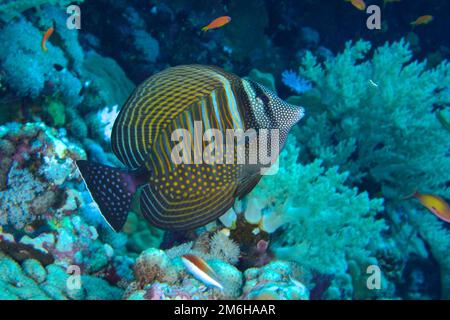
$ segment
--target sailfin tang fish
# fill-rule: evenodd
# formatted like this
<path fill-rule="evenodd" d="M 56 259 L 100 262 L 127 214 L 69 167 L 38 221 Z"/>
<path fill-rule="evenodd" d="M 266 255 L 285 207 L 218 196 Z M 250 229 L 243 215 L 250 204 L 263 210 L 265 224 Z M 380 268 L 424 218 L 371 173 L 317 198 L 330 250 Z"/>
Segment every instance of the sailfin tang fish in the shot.
<path fill-rule="evenodd" d="M 252 190 L 261 177 L 260 165 L 236 162 L 237 144 L 226 150 L 234 155 L 232 163 L 205 158 L 203 152 L 195 152 L 207 149 L 210 143 L 201 137 L 209 128 L 224 133 L 228 130 L 245 130 L 279 129 L 279 151 L 283 147 L 291 127 L 303 117 L 303 108 L 286 103 L 265 87 L 216 67 L 199 65 L 186 65 L 166 69 L 152 76 L 136 88 L 116 118 L 112 131 L 111 140 L 113 153 L 130 169 L 126 171 L 82 162 L 79 166 L 88 188 L 104 216 L 115 230 L 120 230 L 127 216 L 127 207 L 134 203 L 141 214 L 154 226 L 168 230 L 190 230 L 207 224 L 220 216 L 233 206 L 236 198 L 240 198 Z M 181 145 L 179 141 L 173 141 L 172 134 L 183 129 L 192 139 L 182 140 L 193 151 L 182 155 L 187 159 L 180 163 L 173 161 L 171 152 Z M 247 156 L 252 153 L 248 143 L 243 145 Z M 203 155 L 200 162 L 194 161 L 196 154 Z M 108 177 L 114 184 L 108 184 Z"/>
<path fill-rule="evenodd" d="M 201 258 L 197 256 L 191 254 L 187 254 L 182 256 L 182 261 L 185 266 L 190 273 L 196 278 L 206 284 L 206 285 L 216 287 L 222 290 L 224 288 L 217 279 L 216 281 L 216 275 L 212 268 Z"/>

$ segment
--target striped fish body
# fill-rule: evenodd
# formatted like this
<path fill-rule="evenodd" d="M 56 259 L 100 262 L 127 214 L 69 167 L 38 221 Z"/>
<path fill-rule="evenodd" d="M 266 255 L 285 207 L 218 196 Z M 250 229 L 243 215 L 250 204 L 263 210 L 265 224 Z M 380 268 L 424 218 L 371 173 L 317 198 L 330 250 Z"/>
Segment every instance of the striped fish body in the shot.
<path fill-rule="evenodd" d="M 303 115 L 303 108 L 285 103 L 273 93 L 260 85 L 215 67 L 198 65 L 187 65 L 167 69 L 147 79 L 132 94 L 122 109 L 114 124 L 111 140 L 113 152 L 130 169 L 126 171 L 87 162 L 79 162 L 79 168 L 91 194 L 108 222 L 116 230 L 120 230 L 125 222 L 132 203 L 136 204 L 134 210 L 139 211 L 152 225 L 169 230 L 187 230 L 202 226 L 224 214 L 233 204 L 236 198 L 242 197 L 254 188 L 261 176 L 259 163 L 248 164 L 237 156 L 243 149 L 246 160 L 255 155 L 255 149 L 251 147 L 252 142 L 257 141 L 262 129 L 277 129 L 277 147 L 281 149 L 290 129 Z M 239 131 L 247 133 L 249 129 L 256 133 L 233 139 L 233 145 L 225 144 L 227 134 Z M 178 160 L 174 160 L 174 154 L 178 156 Z"/>

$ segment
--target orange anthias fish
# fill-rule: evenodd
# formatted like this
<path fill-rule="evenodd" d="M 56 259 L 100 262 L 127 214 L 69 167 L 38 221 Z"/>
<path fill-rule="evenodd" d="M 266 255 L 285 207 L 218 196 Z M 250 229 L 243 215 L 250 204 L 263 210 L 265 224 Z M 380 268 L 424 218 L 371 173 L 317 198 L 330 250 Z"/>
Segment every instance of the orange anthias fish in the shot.
<path fill-rule="evenodd" d="M 344 1 L 351 2 L 351 4 L 359 10 L 361 10 L 361 11 L 366 9 L 366 5 L 364 1 L 362 0 L 346 0 Z"/>
<path fill-rule="evenodd" d="M 450 222 L 450 207 L 445 200 L 438 196 L 429 194 L 422 194 L 416 191 L 411 196 L 405 197 L 407 198 L 414 197 L 418 199 L 420 203 L 441 219 L 447 222 Z"/>
<path fill-rule="evenodd" d="M 54 28 L 52 27 L 50 27 L 45 33 L 42 39 L 41 44 L 42 50 L 45 52 L 49 51 L 48 50 L 46 46 L 46 42 L 50 37 L 53 33 L 54 32 Z"/>
<path fill-rule="evenodd" d="M 418 17 L 415 21 L 411 22 L 411 24 L 412 26 L 425 25 L 433 21 L 434 17 L 431 15 L 426 15 Z"/>
<path fill-rule="evenodd" d="M 227 16 L 222 16 L 220 17 L 215 19 L 209 24 L 201 29 L 203 31 L 207 31 L 211 29 L 214 29 L 219 28 L 227 24 L 231 21 L 231 17 Z"/>

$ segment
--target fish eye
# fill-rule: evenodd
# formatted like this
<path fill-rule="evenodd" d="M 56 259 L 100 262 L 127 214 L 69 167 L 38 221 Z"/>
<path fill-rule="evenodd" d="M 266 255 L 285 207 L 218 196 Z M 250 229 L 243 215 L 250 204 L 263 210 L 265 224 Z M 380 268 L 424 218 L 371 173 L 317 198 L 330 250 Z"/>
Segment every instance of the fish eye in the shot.
<path fill-rule="evenodd" d="M 261 97 L 257 96 L 256 98 L 256 102 L 259 104 L 263 104 L 263 99 L 262 101 Z"/>
<path fill-rule="evenodd" d="M 268 106 L 269 104 L 269 100 L 270 100 L 268 96 L 264 94 L 258 94 L 256 97 L 256 98 L 258 102 L 258 103 L 262 103 L 263 105 Z"/>

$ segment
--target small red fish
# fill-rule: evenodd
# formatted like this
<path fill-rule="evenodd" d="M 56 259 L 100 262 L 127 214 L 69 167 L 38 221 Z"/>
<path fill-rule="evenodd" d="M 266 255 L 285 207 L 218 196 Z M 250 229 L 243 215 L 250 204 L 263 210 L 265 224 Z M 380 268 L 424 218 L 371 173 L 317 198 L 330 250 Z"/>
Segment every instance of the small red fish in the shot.
<path fill-rule="evenodd" d="M 415 21 L 411 22 L 411 24 L 412 26 L 425 25 L 433 21 L 434 17 L 431 15 L 426 15 L 418 17 Z"/>
<path fill-rule="evenodd" d="M 227 16 L 222 16 L 220 17 L 215 19 L 209 24 L 201 29 L 201 30 L 206 32 L 207 31 L 211 29 L 214 29 L 219 28 L 227 24 L 231 21 L 231 17 Z"/>
<path fill-rule="evenodd" d="M 54 32 L 54 28 L 52 27 L 50 27 L 45 33 L 42 39 L 41 44 L 42 50 L 45 52 L 49 51 L 48 50 L 46 46 L 46 42 L 50 37 L 53 33 Z"/>
<path fill-rule="evenodd" d="M 366 5 L 364 1 L 362 0 L 346 0 L 344 1 L 351 2 L 352 5 L 359 10 L 363 11 L 364 10 L 366 9 Z"/>

